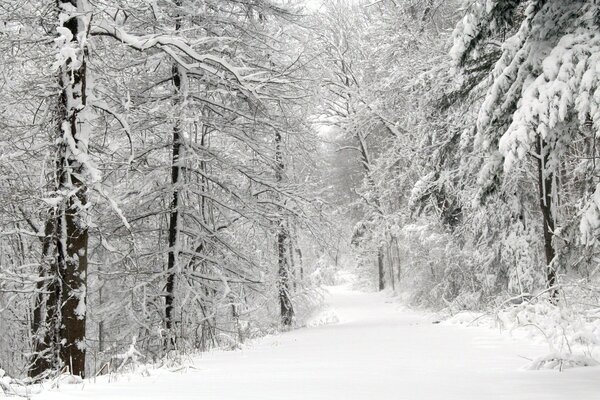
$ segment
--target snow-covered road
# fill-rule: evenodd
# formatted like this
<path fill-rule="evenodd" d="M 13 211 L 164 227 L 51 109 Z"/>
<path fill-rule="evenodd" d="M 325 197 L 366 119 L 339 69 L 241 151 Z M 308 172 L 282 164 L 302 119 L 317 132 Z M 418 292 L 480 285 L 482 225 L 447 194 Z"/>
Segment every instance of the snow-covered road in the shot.
<path fill-rule="evenodd" d="M 510 339 L 492 330 L 435 324 L 417 313 L 400 309 L 380 294 L 355 292 L 344 286 L 329 288 L 328 302 L 339 318 L 340 323 L 302 329 L 263 339 L 242 351 L 208 353 L 195 362 L 196 368 L 183 372 L 154 371 L 150 377 L 131 376 L 119 378 L 116 382 L 87 382 L 83 385 L 62 385 L 59 391 L 49 391 L 33 398 L 38 400 L 105 399 L 183 400 L 188 399 L 215 400 L 356 400 L 400 400 L 481 400 L 496 399 L 519 400 L 552 399 L 575 400 L 600 400 L 600 368 L 581 368 L 564 371 L 526 371 L 519 369 L 527 362 L 526 358 L 534 358 L 546 352 L 547 348 Z"/>

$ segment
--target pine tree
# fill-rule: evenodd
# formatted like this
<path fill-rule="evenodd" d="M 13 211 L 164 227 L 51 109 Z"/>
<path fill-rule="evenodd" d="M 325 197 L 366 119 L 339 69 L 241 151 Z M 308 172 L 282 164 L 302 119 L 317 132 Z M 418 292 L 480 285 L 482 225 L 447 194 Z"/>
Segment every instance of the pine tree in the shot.
<path fill-rule="evenodd" d="M 484 192 L 500 187 L 502 171 L 511 171 L 526 167 L 528 158 L 534 160 L 546 260 L 546 284 L 555 299 L 557 293 L 555 289 L 557 271 L 565 265 L 560 253 L 566 252 L 564 239 L 556 236 L 557 231 L 565 229 L 571 217 L 568 194 L 565 190 L 564 170 L 573 168 L 572 156 L 577 149 L 578 135 L 586 137 L 597 129 L 598 112 L 594 95 L 599 77 L 595 70 L 598 39 L 597 25 L 598 5 L 592 1 L 577 1 L 573 2 L 532 0 L 528 1 L 504 1 L 472 2 L 470 10 L 456 31 L 453 54 L 458 66 L 464 66 L 468 60 L 480 58 L 497 39 L 501 41 L 501 54 L 494 66 L 488 91 L 477 121 L 478 133 L 476 145 L 488 154 L 488 161 L 479 178 Z M 582 227 L 587 236 L 595 228 L 595 217 L 582 219 Z M 587 215 L 595 215 L 597 207 L 591 202 Z M 582 168 L 574 168 L 576 175 Z"/>

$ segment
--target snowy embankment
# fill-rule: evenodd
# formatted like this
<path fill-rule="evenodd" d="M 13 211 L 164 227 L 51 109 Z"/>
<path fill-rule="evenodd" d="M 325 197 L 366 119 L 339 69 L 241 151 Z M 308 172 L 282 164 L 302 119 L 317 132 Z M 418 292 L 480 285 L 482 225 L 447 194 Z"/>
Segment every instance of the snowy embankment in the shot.
<path fill-rule="evenodd" d="M 486 327 L 499 330 L 517 339 L 522 339 L 543 345 L 546 350 L 524 367 L 530 369 L 555 369 L 560 371 L 570 368 L 596 366 L 600 365 L 597 360 L 600 360 L 600 321 L 597 308 L 589 311 L 563 305 L 553 305 L 546 301 L 534 300 L 515 305 L 502 306 L 495 310 L 484 314 L 480 313 L 465 311 L 458 313 L 445 320 L 443 323 L 468 326 Z"/>
<path fill-rule="evenodd" d="M 600 367 L 570 369 L 560 372 L 553 370 L 531 371 L 521 368 L 531 360 L 547 352 L 547 347 L 502 335 L 498 330 L 438 324 L 422 314 L 400 308 L 382 294 L 355 292 L 345 285 L 328 288 L 327 301 L 330 307 L 305 328 L 258 340 L 243 350 L 227 352 L 211 352 L 193 360 L 193 366 L 175 372 L 166 370 L 151 370 L 141 373 L 92 379 L 82 384 L 62 384 L 59 389 L 50 389 L 32 397 L 37 400 L 102 399 L 137 399 L 276 400 L 360 399 L 365 400 L 405 399 L 410 400 L 487 400 L 491 399 L 530 400 L 540 399 L 591 400 L 600 398 Z"/>

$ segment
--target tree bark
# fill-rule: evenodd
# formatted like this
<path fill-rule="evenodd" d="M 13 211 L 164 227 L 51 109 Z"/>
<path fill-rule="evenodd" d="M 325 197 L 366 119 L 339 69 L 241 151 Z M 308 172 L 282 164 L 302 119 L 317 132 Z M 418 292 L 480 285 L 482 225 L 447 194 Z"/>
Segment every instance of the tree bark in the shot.
<path fill-rule="evenodd" d="M 170 204 L 170 213 L 168 233 L 168 243 L 167 280 L 165 288 L 165 327 L 167 332 L 167 336 L 164 347 L 168 350 L 174 347 L 176 343 L 176 336 L 174 328 L 173 314 L 175 295 L 176 276 L 178 272 L 178 268 L 177 261 L 179 249 L 179 228 L 180 182 L 182 153 L 181 132 L 181 121 L 178 117 L 173 125 L 171 174 L 172 196 Z M 183 74 L 178 64 L 172 65 L 172 79 L 175 90 L 175 100 L 174 102 L 176 107 L 181 103 Z M 175 31 L 181 30 L 181 18 L 176 16 Z M 174 5 L 181 7 L 181 0 L 177 0 Z"/>
<path fill-rule="evenodd" d="M 294 277 L 293 284 L 293 289 L 295 293 L 297 290 L 297 282 L 298 284 L 297 274 L 294 256 L 294 249 L 295 235 L 292 234 L 293 229 L 290 228 L 288 223 L 288 240 L 287 242 L 288 246 L 287 251 L 288 249 L 288 258 L 289 262 L 288 267 L 290 275 Z"/>
<path fill-rule="evenodd" d="M 56 281 L 57 277 L 52 274 L 54 261 L 50 254 L 51 246 L 54 236 L 54 226 L 55 218 L 51 217 L 47 219 L 44 230 L 44 237 L 42 240 L 42 258 L 39 269 L 39 280 L 36 285 L 36 292 L 31 329 L 33 341 L 32 346 L 33 350 L 33 354 L 27 375 L 33 378 L 42 376 L 47 370 L 51 369 L 54 363 L 52 359 L 52 343 L 55 341 L 48 325 L 48 316 L 52 314 L 57 314 L 50 311 L 55 309 L 57 303 L 47 294 L 55 292 L 50 289 L 56 285 L 50 283 Z"/>
<path fill-rule="evenodd" d="M 392 249 L 391 245 L 392 241 L 390 239 L 388 247 L 387 245 L 386 247 L 386 251 L 390 276 L 390 281 L 392 289 L 392 291 L 395 291 L 395 265 L 394 258 L 392 253 Z"/>
<path fill-rule="evenodd" d="M 278 267 L 278 287 L 280 306 L 280 315 L 283 326 L 288 327 L 292 325 L 294 317 L 294 311 L 290 293 L 290 273 L 287 252 L 287 243 L 289 236 L 286 229 L 285 218 L 280 214 L 278 224 L 277 239 Z M 280 185 L 283 181 L 283 174 L 284 168 L 282 148 L 282 137 L 280 132 L 276 131 L 275 135 L 276 157 L 276 182 Z M 283 211 L 280 206 L 280 213 Z"/>
<path fill-rule="evenodd" d="M 551 301 L 555 303 L 558 299 L 558 291 L 555 287 L 556 283 L 556 253 L 553 244 L 553 233 L 555 229 L 555 225 L 553 215 L 553 199 L 552 194 L 553 188 L 554 174 L 546 171 L 546 167 L 548 160 L 548 156 L 545 150 L 546 144 L 541 137 L 538 137 L 537 144 L 537 152 L 539 157 L 537 158 L 538 170 L 538 184 L 540 203 L 540 208 L 542 213 L 543 221 L 544 249 L 546 261 L 545 275 L 547 288 L 552 288 L 550 292 Z"/>
<path fill-rule="evenodd" d="M 165 299 L 165 327 L 168 333 L 167 347 L 174 345 L 175 340 L 173 336 L 173 318 L 174 296 L 175 284 L 177 269 L 178 236 L 179 226 L 178 228 L 179 212 L 179 188 L 178 188 L 180 173 L 180 157 L 181 147 L 179 122 L 176 122 L 173 131 L 172 161 L 171 174 L 171 182 L 173 189 L 172 197 L 170 205 L 170 212 L 168 240 L 169 250 L 168 248 L 167 281 L 165 289 L 166 294 Z M 179 88 L 179 78 L 175 74 L 173 79 L 176 87 Z"/>
<path fill-rule="evenodd" d="M 393 241 L 395 257 L 396 265 L 397 263 L 396 276 L 397 282 L 400 284 L 402 281 L 402 271 L 401 258 L 400 249 L 397 237 L 394 237 Z"/>
<path fill-rule="evenodd" d="M 296 248 L 296 253 L 298 257 L 298 261 L 299 265 L 300 281 L 302 282 L 304 279 L 303 257 L 300 247 Z"/>
<path fill-rule="evenodd" d="M 87 159 L 88 149 L 85 113 L 87 109 L 86 87 L 87 31 L 90 19 L 85 0 L 57 0 L 59 31 L 60 59 L 58 81 L 61 92 L 58 100 L 57 113 L 58 125 L 57 129 L 54 194 L 61 201 L 51 212 L 45 227 L 46 236 L 43 242 L 41 276 L 46 282 L 37 288 L 48 292 L 46 299 L 38 297 L 35 304 L 33 327 L 36 331 L 36 344 L 37 358 L 30 367 L 29 374 L 36 377 L 51 368 L 66 368 L 74 375 L 85 376 L 86 297 L 88 236 L 87 207 L 87 186 L 85 179 L 92 174 L 91 167 Z M 69 52 L 63 52 L 63 48 L 70 48 Z"/>
<path fill-rule="evenodd" d="M 285 227 L 280 225 L 278 234 L 277 235 L 278 259 L 278 274 L 279 280 L 278 285 L 280 305 L 281 320 L 283 325 L 287 327 L 292 326 L 294 315 L 294 311 L 290 296 L 289 268 L 286 253 L 286 244 L 288 237 Z"/>
<path fill-rule="evenodd" d="M 378 249 L 377 264 L 378 265 L 379 291 L 381 291 L 385 289 L 385 280 L 384 259 L 384 251 L 383 246 L 380 245 Z"/>

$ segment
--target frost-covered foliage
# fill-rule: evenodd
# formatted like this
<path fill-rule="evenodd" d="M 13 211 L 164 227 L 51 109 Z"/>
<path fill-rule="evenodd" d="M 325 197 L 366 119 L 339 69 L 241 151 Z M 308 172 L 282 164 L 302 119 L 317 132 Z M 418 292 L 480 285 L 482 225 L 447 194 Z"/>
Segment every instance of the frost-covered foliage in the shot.
<path fill-rule="evenodd" d="M 553 285 L 555 271 L 562 274 L 588 269 L 589 254 L 595 254 L 597 221 L 596 182 L 595 177 L 597 151 L 595 145 L 598 128 L 597 106 L 598 4 L 591 1 L 564 2 L 560 1 L 469 1 L 466 17 L 454 32 L 453 60 L 462 78 L 472 75 L 469 65 L 500 49 L 488 78 L 481 82 L 486 92 L 476 120 L 477 131 L 473 148 L 484 156 L 478 176 L 479 198 L 484 199 L 496 189 L 508 194 L 516 190 L 514 182 L 529 185 L 540 200 L 540 214 L 533 217 L 542 221 L 539 243 L 543 243 L 547 265 L 547 284 Z M 533 211 L 535 202 L 525 201 L 520 208 Z"/>
<path fill-rule="evenodd" d="M 486 308 L 498 298 L 535 294 L 549 287 L 557 290 L 557 276 L 584 276 L 592 281 L 596 248 L 595 232 L 598 228 L 596 182 L 595 114 L 596 68 L 597 5 L 590 1 L 564 2 L 560 1 L 464 0 L 460 20 L 454 21 L 456 4 L 429 2 L 402 5 L 383 2 L 355 13 L 360 21 L 368 20 L 367 29 L 359 22 L 346 40 L 345 63 L 352 67 L 346 96 L 335 104 L 347 104 L 351 113 L 335 113 L 337 120 L 354 122 L 339 125 L 346 133 L 359 132 L 356 142 L 342 143 L 343 149 L 356 148 L 356 156 L 367 166 L 356 203 L 363 206 L 363 219 L 354 225 L 353 240 L 362 256 L 361 269 L 372 286 L 378 284 L 379 248 L 383 248 L 385 282 L 412 293 L 413 302 L 435 307 L 466 308 Z M 370 46 L 350 46 L 354 43 L 379 43 L 370 54 Z M 435 16 L 428 15 L 431 5 L 438 6 Z"/>
<path fill-rule="evenodd" d="M 471 326 L 492 326 L 507 332 L 517 338 L 525 338 L 548 346 L 548 352 L 529 362 L 526 369 L 563 369 L 586 366 L 596 366 L 600 357 L 600 327 L 597 309 L 590 309 L 587 305 L 598 301 L 598 289 L 580 281 L 571 281 L 564 285 L 564 291 L 561 305 L 553 305 L 549 300 L 547 292 L 536 296 L 519 296 L 508 299 L 490 309 L 484 314 L 469 312 L 458 312 L 447 319 L 447 323 Z"/>
<path fill-rule="evenodd" d="M 435 227 L 435 222 L 431 224 L 412 224 L 404 226 L 399 235 L 400 251 L 400 257 L 402 261 L 401 280 L 401 288 L 411 288 L 409 294 L 411 304 L 436 308 L 442 308 L 452 305 L 462 309 L 476 308 L 482 303 L 483 285 L 487 283 L 475 260 L 473 252 L 459 250 L 455 248 L 452 236 Z"/>
<path fill-rule="evenodd" d="M 507 289 L 509 293 L 519 293 L 524 295 L 535 292 L 539 287 L 543 286 L 544 278 L 541 271 L 531 267 L 540 264 L 538 259 L 539 255 L 539 250 L 537 247 L 536 232 L 532 229 L 527 230 L 522 224 L 517 223 L 510 227 L 510 231 L 505 233 L 500 244 L 500 259 L 503 265 L 510 266 L 507 271 Z"/>
<path fill-rule="evenodd" d="M 318 285 L 335 283 L 337 269 L 355 265 L 364 286 L 407 293 L 413 304 L 450 310 L 493 309 L 507 299 L 536 298 L 540 301 L 502 312 L 508 322 L 539 315 L 565 328 L 570 344 L 577 335 L 566 325 L 589 327 L 588 307 L 572 305 L 583 286 L 596 291 L 600 225 L 600 188 L 596 143 L 600 122 L 600 6 L 597 1 L 521 0 L 326 1 L 310 16 L 289 2 L 242 0 L 107 1 L 103 2 L 26 0 L 18 7 L 1 0 L 0 61 L 4 77 L 0 111 L 0 310 L 0 364 L 14 377 L 67 367 L 65 348 L 87 351 L 88 373 L 121 355 L 148 360 L 211 348 L 236 348 L 245 340 L 297 324 L 314 325 L 335 320 L 329 313 L 311 321 L 311 311 L 320 301 Z M 536 365 L 552 365 L 560 356 L 555 353 Z M 78 338 L 66 324 L 78 325 Z"/>
<path fill-rule="evenodd" d="M 307 121 L 313 82 L 306 80 L 306 56 L 302 43 L 307 31 L 296 23 L 301 17 L 294 6 L 262 1 L 181 1 L 168 2 L 110 1 L 99 4 L 83 2 L 45 2 L 30 0 L 17 9 L 8 1 L 2 2 L 2 61 L 6 84 L 0 109 L 2 189 L 3 206 L 0 216 L 4 229 L 0 238 L 0 364 L 13 376 L 28 375 L 33 354 L 45 357 L 56 350 L 32 321 L 47 310 L 47 282 L 61 278 L 53 275 L 53 258 L 46 256 L 46 241 L 56 238 L 45 224 L 61 202 L 60 195 L 71 196 L 78 191 L 58 193 L 53 185 L 59 156 L 56 126 L 67 132 L 63 137 L 72 176 L 82 186 L 89 202 L 73 209 L 72 214 L 82 218 L 90 239 L 77 257 L 89 259 L 87 289 L 77 291 L 78 304 L 72 309 L 86 327 L 85 341 L 78 344 L 87 351 L 87 373 L 95 373 L 105 362 L 131 350 L 131 337 L 136 337 L 135 350 L 148 360 L 161 358 L 169 351 L 185 352 L 219 347 L 230 348 L 245 340 L 281 329 L 279 304 L 282 258 L 287 269 L 288 291 L 301 324 L 320 299 L 312 274 L 329 242 L 320 238 L 328 225 L 316 201 L 316 185 L 307 178 L 316 174 L 311 157 L 317 141 Z M 58 92 L 75 83 L 79 92 L 67 92 L 66 103 L 78 116 L 72 125 L 57 124 Z M 85 86 L 76 74 L 66 71 L 61 82 L 56 79 L 56 64 L 86 68 Z M 77 3 L 77 20 L 58 14 L 57 3 L 72 11 Z M 281 226 L 286 233 L 280 250 L 275 246 Z M 167 298 L 172 298 L 171 318 L 167 318 Z M 73 26 L 85 33 L 73 36 Z M 179 154 L 172 154 L 177 143 Z"/>
<path fill-rule="evenodd" d="M 594 365 L 598 357 L 595 303 L 598 291 L 597 261 L 598 241 L 597 157 L 598 107 L 598 3 L 591 1 L 550 1 L 473 0 L 464 2 L 464 16 L 454 31 L 449 56 L 441 66 L 433 67 L 421 77 L 413 87 L 423 100 L 416 112 L 423 116 L 413 126 L 429 129 L 424 135 L 428 140 L 419 146 L 427 157 L 415 171 L 409 204 L 419 233 L 407 244 L 405 259 L 417 264 L 404 278 L 415 302 L 456 312 L 461 309 L 484 308 L 510 329 L 540 332 L 552 349 L 548 355 L 532 362 L 531 368 L 566 368 L 570 366 Z M 447 299 L 457 281 L 457 296 Z M 422 223 L 424 216 L 437 217 Z M 454 209 L 458 218 L 450 218 Z"/>
<path fill-rule="evenodd" d="M 320 42 L 328 53 L 324 60 L 324 91 L 320 122 L 334 125 L 340 134 L 336 139 L 341 151 L 355 159 L 362 168 L 362 184 L 353 187 L 356 194 L 351 205 L 356 212 L 352 217 L 353 229 L 349 235 L 370 286 L 393 287 L 400 264 L 397 245 L 399 228 L 408 221 L 410 212 L 406 206 L 409 201 L 411 186 L 421 173 L 420 164 L 415 163 L 419 144 L 423 143 L 422 132 L 414 128 L 416 113 L 421 101 L 412 88 L 417 79 L 444 56 L 444 31 L 451 26 L 450 19 L 454 2 L 397 3 L 387 1 L 369 5 L 342 1 L 326 2 L 319 20 Z"/>
<path fill-rule="evenodd" d="M 582 205 L 586 211 L 580 225 L 584 242 L 592 242 L 597 224 L 597 207 L 593 197 L 588 201 L 595 188 L 582 174 L 590 173 L 593 166 L 584 161 L 569 165 L 569 161 L 583 152 L 595 157 L 595 150 L 588 147 L 599 127 L 597 98 L 599 41 L 597 19 L 598 5 L 591 1 L 564 2 L 560 1 L 487 1 L 475 3 L 455 32 L 454 58 L 460 62 L 470 55 L 471 51 L 481 53 L 489 46 L 481 32 L 485 30 L 498 34 L 501 29 L 505 31 L 509 15 L 521 14 L 520 23 L 511 22 L 518 29 L 501 43 L 501 54 L 491 74 L 491 82 L 477 120 L 478 131 L 477 146 L 492 154 L 480 176 L 480 184 L 490 186 L 501 169 L 508 172 L 525 162 L 528 156 L 543 158 L 543 176 L 555 176 L 565 167 L 573 176 L 569 180 L 583 180 L 578 195 L 585 197 Z M 551 197 L 558 198 L 561 183 L 556 176 Z"/>

